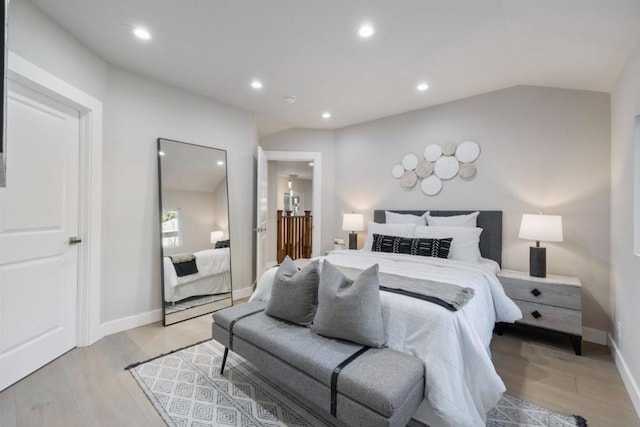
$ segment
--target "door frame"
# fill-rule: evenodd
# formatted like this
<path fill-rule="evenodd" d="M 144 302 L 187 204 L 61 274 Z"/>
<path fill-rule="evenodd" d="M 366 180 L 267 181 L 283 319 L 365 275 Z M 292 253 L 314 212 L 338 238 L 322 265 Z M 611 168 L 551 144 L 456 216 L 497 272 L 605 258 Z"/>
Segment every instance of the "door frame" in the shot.
<path fill-rule="evenodd" d="M 101 238 L 102 192 L 102 147 L 103 107 L 102 102 L 87 94 L 16 54 L 9 51 L 7 79 L 47 96 L 78 111 L 80 116 L 79 178 L 79 235 L 83 241 L 78 249 L 78 287 L 77 310 L 77 331 L 76 342 L 77 346 L 89 346 L 104 336 L 100 327 L 101 314 Z M 11 163 L 10 152 L 7 161 Z M 7 187 L 12 184 L 8 180 Z"/>
<path fill-rule="evenodd" d="M 312 257 L 316 257 L 321 255 L 321 244 L 322 204 L 321 202 L 322 198 L 321 190 L 322 162 L 321 160 L 322 156 L 320 152 L 288 151 L 268 151 L 264 151 L 267 161 L 311 161 L 314 163 L 313 170 L 313 181 L 312 185 L 313 191 L 313 206 Z"/>

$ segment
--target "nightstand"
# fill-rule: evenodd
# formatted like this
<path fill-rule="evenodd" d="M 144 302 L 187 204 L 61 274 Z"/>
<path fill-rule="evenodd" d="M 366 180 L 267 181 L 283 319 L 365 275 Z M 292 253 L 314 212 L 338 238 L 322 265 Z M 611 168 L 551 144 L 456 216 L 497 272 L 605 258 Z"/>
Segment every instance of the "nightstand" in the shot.
<path fill-rule="evenodd" d="M 518 305 L 522 312 L 523 317 L 518 323 L 546 330 L 560 332 L 569 336 L 576 355 L 581 355 L 582 331 L 581 284 L 579 278 L 556 275 L 548 275 L 544 278 L 530 276 L 527 272 L 508 270 L 503 270 L 497 275 L 507 295 Z M 497 332 L 500 336 L 506 324 L 502 323 L 497 328 Z"/>

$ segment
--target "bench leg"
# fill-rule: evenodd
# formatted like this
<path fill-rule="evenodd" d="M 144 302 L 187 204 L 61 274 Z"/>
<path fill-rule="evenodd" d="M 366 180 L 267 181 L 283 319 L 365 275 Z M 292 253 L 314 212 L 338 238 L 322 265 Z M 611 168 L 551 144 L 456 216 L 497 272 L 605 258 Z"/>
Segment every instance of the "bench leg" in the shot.
<path fill-rule="evenodd" d="M 220 371 L 220 375 L 224 374 L 223 373 L 227 358 L 229 350 L 226 346 L 225 348 L 223 358 Z"/>

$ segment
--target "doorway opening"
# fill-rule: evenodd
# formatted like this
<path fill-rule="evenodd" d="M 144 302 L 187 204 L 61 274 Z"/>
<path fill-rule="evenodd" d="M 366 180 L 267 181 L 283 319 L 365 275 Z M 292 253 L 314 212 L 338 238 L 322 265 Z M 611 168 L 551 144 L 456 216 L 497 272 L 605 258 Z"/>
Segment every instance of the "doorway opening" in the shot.
<path fill-rule="evenodd" d="M 301 258 L 309 258 L 320 255 L 321 215 L 321 172 L 321 153 L 309 152 L 299 152 L 265 151 L 268 171 L 268 190 L 267 207 L 268 215 L 267 238 L 265 258 L 267 266 L 272 266 L 280 262 L 288 254 L 292 259 Z"/>

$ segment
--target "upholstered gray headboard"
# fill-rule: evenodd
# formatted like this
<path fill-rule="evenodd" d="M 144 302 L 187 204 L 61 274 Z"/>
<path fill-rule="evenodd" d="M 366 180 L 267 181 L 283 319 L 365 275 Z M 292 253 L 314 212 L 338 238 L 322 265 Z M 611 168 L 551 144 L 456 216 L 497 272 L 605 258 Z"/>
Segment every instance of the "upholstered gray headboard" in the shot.
<path fill-rule="evenodd" d="M 479 211 L 479 215 L 477 219 L 477 226 L 484 229 L 480 237 L 480 242 L 479 246 L 482 257 L 494 260 L 501 265 L 502 249 L 502 211 Z M 476 211 L 437 211 L 431 210 L 429 215 L 436 216 L 448 216 L 468 214 Z M 374 222 L 379 223 L 386 223 L 385 210 L 374 210 Z M 425 214 L 426 210 L 388 210 L 397 213 L 419 215 Z"/>

